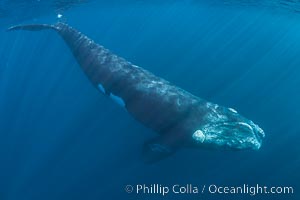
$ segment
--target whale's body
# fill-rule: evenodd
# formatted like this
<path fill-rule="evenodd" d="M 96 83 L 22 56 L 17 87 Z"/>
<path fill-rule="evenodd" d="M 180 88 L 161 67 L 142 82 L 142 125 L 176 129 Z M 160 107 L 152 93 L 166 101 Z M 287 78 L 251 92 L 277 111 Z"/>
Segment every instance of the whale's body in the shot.
<path fill-rule="evenodd" d="M 71 50 L 74 56 L 85 73 L 94 86 L 100 91 L 112 99 L 127 110 L 132 116 L 147 127 L 157 132 L 160 136 L 146 142 L 144 146 L 144 154 L 148 161 L 155 161 L 172 154 L 180 147 L 212 147 L 234 149 L 259 149 L 264 133 L 260 128 L 251 121 L 239 115 L 235 110 L 217 105 L 206 101 L 178 87 L 140 67 L 136 66 L 122 58 L 115 55 L 108 50 L 93 41 L 78 31 L 63 23 L 59 23 L 55 25 L 25 25 L 11 27 L 9 30 L 24 30 L 37 31 L 45 29 L 51 29 L 56 31 L 64 40 Z"/>

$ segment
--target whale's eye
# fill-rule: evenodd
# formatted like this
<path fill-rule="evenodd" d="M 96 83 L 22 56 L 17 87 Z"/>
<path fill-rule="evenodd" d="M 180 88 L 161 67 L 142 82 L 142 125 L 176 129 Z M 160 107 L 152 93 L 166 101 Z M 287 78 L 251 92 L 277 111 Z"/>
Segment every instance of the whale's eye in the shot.
<path fill-rule="evenodd" d="M 205 137 L 204 133 L 200 130 L 197 130 L 193 133 L 192 138 L 196 141 L 202 143 L 204 142 L 205 138 Z"/>

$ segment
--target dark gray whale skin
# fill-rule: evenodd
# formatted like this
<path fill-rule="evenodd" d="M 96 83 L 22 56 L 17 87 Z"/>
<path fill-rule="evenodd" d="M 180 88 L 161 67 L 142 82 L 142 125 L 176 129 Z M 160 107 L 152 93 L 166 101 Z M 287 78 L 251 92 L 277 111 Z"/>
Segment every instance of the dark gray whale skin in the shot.
<path fill-rule="evenodd" d="M 145 162 L 154 162 L 172 154 L 178 149 L 182 147 L 205 148 L 230 149 L 260 149 L 264 131 L 251 121 L 238 114 L 235 110 L 211 103 L 192 94 L 178 87 L 140 67 L 139 67 L 112 53 L 67 24 L 58 23 L 54 25 L 40 24 L 14 26 L 8 29 L 9 31 L 16 30 L 21 30 L 38 31 L 46 29 L 51 29 L 57 32 L 63 39 L 69 47 L 80 66 L 94 86 L 121 105 L 137 120 L 160 135 L 157 137 L 146 142 L 143 149 Z"/>

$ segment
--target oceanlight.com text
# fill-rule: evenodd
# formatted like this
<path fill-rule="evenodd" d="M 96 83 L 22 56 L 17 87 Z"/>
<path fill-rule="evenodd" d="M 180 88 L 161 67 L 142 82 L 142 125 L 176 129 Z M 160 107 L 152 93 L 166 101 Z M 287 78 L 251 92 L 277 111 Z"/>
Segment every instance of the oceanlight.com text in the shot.
<path fill-rule="evenodd" d="M 219 194 L 224 195 L 235 194 L 255 196 L 256 195 L 271 194 L 269 195 L 284 194 L 288 195 L 294 194 L 294 188 L 291 186 L 268 186 L 256 184 L 257 185 L 252 185 L 244 184 L 236 186 L 228 186 L 213 184 L 206 185 L 182 184 L 167 185 L 159 184 L 138 184 L 134 185 L 126 185 L 124 190 L 128 193 L 141 194 L 158 195 L 165 196 L 169 194 L 185 194 L 194 195 L 209 194 L 214 195 Z"/>

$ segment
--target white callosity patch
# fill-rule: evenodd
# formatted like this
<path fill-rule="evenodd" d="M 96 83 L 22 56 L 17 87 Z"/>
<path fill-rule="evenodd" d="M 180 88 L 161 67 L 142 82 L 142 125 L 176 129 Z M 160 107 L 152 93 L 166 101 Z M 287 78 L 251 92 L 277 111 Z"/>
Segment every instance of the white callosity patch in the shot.
<path fill-rule="evenodd" d="M 239 123 L 236 123 L 240 125 L 248 128 L 252 131 L 253 131 L 253 128 L 248 124 L 244 122 L 237 122 Z"/>
<path fill-rule="evenodd" d="M 265 133 L 264 133 L 263 129 L 262 129 L 257 125 L 253 123 L 256 130 L 257 130 L 261 137 L 265 137 Z"/>
<path fill-rule="evenodd" d="M 98 87 L 101 92 L 105 94 L 105 89 L 102 84 L 98 84 Z"/>
<path fill-rule="evenodd" d="M 256 150 L 260 149 L 260 148 L 262 144 L 261 142 L 260 142 L 256 139 L 252 137 L 247 138 L 244 142 L 247 142 L 253 144 L 253 149 Z"/>
<path fill-rule="evenodd" d="M 57 13 L 57 17 L 58 19 L 62 18 L 63 15 L 59 13 L 58 15 Z"/>
<path fill-rule="evenodd" d="M 238 112 L 234 109 L 232 108 L 231 108 L 229 108 L 230 111 L 236 113 Z"/>
<path fill-rule="evenodd" d="M 125 107 L 125 103 L 122 98 L 119 97 L 111 93 L 110 92 L 110 96 L 109 97 L 118 104 L 122 107 Z"/>
<path fill-rule="evenodd" d="M 203 143 L 205 141 L 205 137 L 204 133 L 200 130 L 196 130 L 193 134 L 192 136 L 194 140 L 196 140 L 198 142 Z"/>
<path fill-rule="evenodd" d="M 211 109 L 211 112 L 208 112 L 207 115 L 208 120 L 212 123 L 216 123 L 217 121 L 221 121 L 221 120 L 225 121 L 227 120 L 227 116 L 222 113 L 218 112 L 217 110 L 219 109 L 219 105 L 212 103 L 208 102 L 207 101 L 206 106 L 210 111 Z"/>

